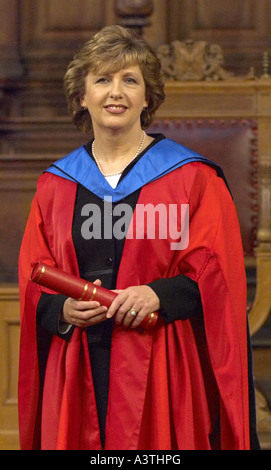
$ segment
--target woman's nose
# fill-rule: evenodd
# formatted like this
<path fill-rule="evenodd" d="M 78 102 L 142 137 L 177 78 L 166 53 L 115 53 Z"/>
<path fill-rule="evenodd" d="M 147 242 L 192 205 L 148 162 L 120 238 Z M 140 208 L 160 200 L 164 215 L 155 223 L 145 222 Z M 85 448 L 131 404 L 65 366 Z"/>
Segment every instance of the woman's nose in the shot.
<path fill-rule="evenodd" d="M 114 98 L 115 99 L 121 98 L 123 95 L 123 93 L 121 83 L 119 80 L 112 80 L 111 85 L 110 93 L 110 97 Z"/>

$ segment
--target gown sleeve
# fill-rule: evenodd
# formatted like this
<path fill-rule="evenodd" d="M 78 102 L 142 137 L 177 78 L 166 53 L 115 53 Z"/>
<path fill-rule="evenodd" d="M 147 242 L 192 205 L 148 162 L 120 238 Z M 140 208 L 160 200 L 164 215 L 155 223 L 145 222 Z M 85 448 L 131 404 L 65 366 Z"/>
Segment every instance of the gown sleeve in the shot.
<path fill-rule="evenodd" d="M 200 293 L 197 282 L 184 275 L 178 275 L 171 278 L 164 278 L 148 283 L 148 286 L 152 288 L 159 298 L 161 306 L 159 313 L 167 324 L 177 320 L 186 320 L 202 313 L 202 307 Z"/>
<path fill-rule="evenodd" d="M 60 321 L 60 316 L 62 312 L 64 303 L 68 297 L 64 295 L 60 294 L 49 294 L 42 292 L 37 308 L 37 321 L 40 326 L 52 334 L 54 334 L 62 338 L 62 339 L 69 340 L 72 334 L 74 327 L 65 323 Z"/>

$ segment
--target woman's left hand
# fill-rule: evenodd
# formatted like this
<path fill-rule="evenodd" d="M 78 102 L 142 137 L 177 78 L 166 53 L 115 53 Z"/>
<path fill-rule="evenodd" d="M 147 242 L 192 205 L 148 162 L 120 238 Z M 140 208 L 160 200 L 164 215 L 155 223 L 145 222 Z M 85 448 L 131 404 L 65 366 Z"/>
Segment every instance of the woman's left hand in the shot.
<path fill-rule="evenodd" d="M 120 291 L 114 291 L 119 293 L 110 306 L 107 313 L 108 318 L 115 316 L 115 320 L 116 324 L 121 324 L 125 327 L 135 328 L 139 326 L 143 319 L 149 314 L 157 311 L 160 307 L 160 300 L 154 291 L 148 285 L 143 285 L 139 286 L 132 286 Z"/>

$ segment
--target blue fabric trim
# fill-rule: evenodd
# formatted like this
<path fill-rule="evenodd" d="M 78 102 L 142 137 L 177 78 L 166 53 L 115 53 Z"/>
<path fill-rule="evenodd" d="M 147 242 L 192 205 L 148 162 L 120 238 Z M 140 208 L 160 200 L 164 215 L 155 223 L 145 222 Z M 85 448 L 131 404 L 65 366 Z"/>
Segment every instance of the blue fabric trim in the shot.
<path fill-rule="evenodd" d="M 117 202 L 135 191 L 145 185 L 190 162 L 200 161 L 213 167 L 217 170 L 219 176 L 223 176 L 222 170 L 213 162 L 180 144 L 170 139 L 163 139 L 149 149 L 132 168 L 128 174 L 120 181 L 116 188 L 112 188 L 99 170 L 97 166 L 88 153 L 84 146 L 80 147 L 56 162 L 46 170 L 46 171 L 75 182 L 79 183 L 102 199 L 106 197 L 111 197 L 113 202 Z"/>

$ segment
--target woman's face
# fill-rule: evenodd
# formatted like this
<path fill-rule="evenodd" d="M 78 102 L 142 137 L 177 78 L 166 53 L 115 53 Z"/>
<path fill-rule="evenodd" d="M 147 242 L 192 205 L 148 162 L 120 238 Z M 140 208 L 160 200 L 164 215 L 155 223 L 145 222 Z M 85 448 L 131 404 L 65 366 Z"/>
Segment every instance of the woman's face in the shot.
<path fill-rule="evenodd" d="M 138 65 L 132 65 L 113 73 L 104 72 L 94 73 L 90 72 L 86 79 L 86 89 L 85 94 L 81 102 L 82 106 L 87 107 L 91 116 L 94 133 L 99 129 L 100 130 L 107 128 L 113 131 L 136 129 L 140 126 L 140 117 L 143 107 L 147 106 L 146 93 L 145 85 L 142 73 Z"/>

